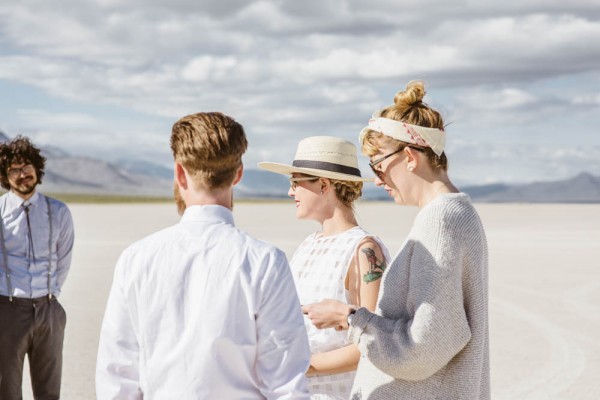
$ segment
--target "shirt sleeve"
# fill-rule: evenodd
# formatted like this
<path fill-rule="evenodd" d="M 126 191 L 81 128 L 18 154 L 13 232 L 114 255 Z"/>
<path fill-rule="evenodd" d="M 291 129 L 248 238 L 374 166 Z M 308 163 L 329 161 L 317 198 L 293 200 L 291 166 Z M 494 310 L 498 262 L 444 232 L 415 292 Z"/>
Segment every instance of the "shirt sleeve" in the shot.
<path fill-rule="evenodd" d="M 115 399 L 142 399 L 143 395 L 140 388 L 139 360 L 140 350 L 137 334 L 137 325 L 132 317 L 132 311 L 128 306 L 129 302 L 127 294 L 124 289 L 124 273 L 127 268 L 132 268 L 125 252 L 120 257 L 116 267 L 113 281 L 101 329 L 96 369 L 96 390 L 97 398 L 102 400 Z"/>
<path fill-rule="evenodd" d="M 310 360 L 310 351 L 300 305 L 288 263 L 283 253 L 279 251 L 271 256 L 267 272 L 262 282 L 261 293 L 256 319 L 258 344 L 256 366 L 256 372 L 259 382 L 259 388 L 262 394 L 268 399 L 309 399 L 309 394 L 306 383 L 305 373 L 308 368 Z"/>
<path fill-rule="evenodd" d="M 376 367 L 394 378 L 415 381 L 426 379 L 441 369 L 457 354 L 461 351 L 471 338 L 471 333 L 463 303 L 462 286 L 463 250 L 459 235 L 438 219 L 433 218 L 428 221 L 424 221 L 427 234 L 420 236 L 418 240 L 412 239 L 407 242 L 405 254 L 399 253 L 400 262 L 409 262 L 408 282 L 399 282 L 400 285 L 409 285 L 406 308 L 411 311 L 398 319 L 385 318 L 370 312 L 364 308 L 359 309 L 354 317 L 349 335 L 351 339 Z M 383 292 L 382 297 L 398 295 L 399 291 L 384 280 L 382 284 Z M 392 270 L 397 259 L 390 265 Z"/>
<path fill-rule="evenodd" d="M 69 210 L 66 206 L 62 206 L 59 212 L 58 227 L 59 225 L 59 234 L 57 242 L 57 262 L 56 287 L 60 290 L 64 284 L 70 268 L 74 241 L 74 230 L 72 217 Z"/>

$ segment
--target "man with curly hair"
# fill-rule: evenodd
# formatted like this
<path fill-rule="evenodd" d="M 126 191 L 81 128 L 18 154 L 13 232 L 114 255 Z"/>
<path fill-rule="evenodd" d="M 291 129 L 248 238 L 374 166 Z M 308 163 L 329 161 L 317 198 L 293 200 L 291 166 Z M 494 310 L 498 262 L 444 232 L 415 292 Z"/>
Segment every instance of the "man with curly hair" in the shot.
<path fill-rule="evenodd" d="M 45 159 L 27 137 L 18 136 L 14 139 L 0 145 L 0 185 L 9 192 L 0 197 L 0 212 L 2 219 L 0 226 L 0 242 L 2 254 L 0 264 L 0 399 L 21 399 L 24 358 L 28 356 L 33 394 L 36 399 L 59 399 L 62 369 L 62 353 L 66 314 L 57 299 L 70 267 L 74 236 L 73 224 L 70 212 L 64 203 L 46 196 L 36 191 L 44 175 Z"/>

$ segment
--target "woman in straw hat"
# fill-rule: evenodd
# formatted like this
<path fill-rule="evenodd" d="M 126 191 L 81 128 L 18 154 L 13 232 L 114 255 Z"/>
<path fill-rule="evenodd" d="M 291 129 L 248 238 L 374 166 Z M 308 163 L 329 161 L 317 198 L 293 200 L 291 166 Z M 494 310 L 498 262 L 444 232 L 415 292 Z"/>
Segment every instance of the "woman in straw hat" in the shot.
<path fill-rule="evenodd" d="M 326 299 L 336 299 L 343 303 L 374 310 L 376 304 L 381 278 L 389 260 L 389 256 L 381 241 L 358 226 L 353 209 L 353 202 L 360 197 L 363 183 L 366 179 L 362 177 L 357 166 L 357 150 L 352 143 L 342 139 L 326 136 L 304 138 L 298 145 L 297 151 L 292 165 L 272 163 L 259 163 L 259 167 L 273 172 L 290 175 L 291 186 L 288 194 L 295 199 L 297 218 L 316 220 L 322 225 L 322 231 L 309 235 L 295 252 L 290 263 L 301 303 L 306 304 Z M 355 346 L 349 342 L 345 333 L 334 329 L 320 330 L 314 327 L 309 320 L 305 319 L 312 355 L 308 372 L 312 399 L 348 399 L 360 353 Z"/>
<path fill-rule="evenodd" d="M 448 178 L 444 126 L 441 115 L 422 101 L 425 93 L 423 82 L 413 82 L 395 96 L 394 104 L 376 113 L 360 134 L 361 150 L 372 159 L 370 164 L 376 176 L 376 185 L 383 187 L 398 205 L 415 205 L 421 209 L 403 246 L 387 270 L 382 282 L 382 291 L 375 313 L 363 307 L 356 307 L 331 300 L 303 306 L 314 325 L 321 328 L 338 327 L 349 330 L 349 337 L 362 353 L 352 392 L 352 399 L 490 399 L 488 333 L 488 257 L 486 240 L 482 223 L 468 196 L 457 189 Z"/>

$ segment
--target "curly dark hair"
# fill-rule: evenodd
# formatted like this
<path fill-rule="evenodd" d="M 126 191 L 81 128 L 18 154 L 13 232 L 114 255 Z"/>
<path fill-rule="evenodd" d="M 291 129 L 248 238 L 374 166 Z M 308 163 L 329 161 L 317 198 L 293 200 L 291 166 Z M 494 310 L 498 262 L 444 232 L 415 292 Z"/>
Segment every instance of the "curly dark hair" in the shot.
<path fill-rule="evenodd" d="M 36 171 L 38 182 L 40 184 L 44 175 L 44 171 L 46 158 L 42 156 L 39 148 L 32 144 L 29 138 L 20 135 L 10 141 L 0 144 L 0 185 L 5 189 L 9 190 L 10 186 L 8 178 L 8 170 L 12 164 L 29 164 L 33 165 Z"/>

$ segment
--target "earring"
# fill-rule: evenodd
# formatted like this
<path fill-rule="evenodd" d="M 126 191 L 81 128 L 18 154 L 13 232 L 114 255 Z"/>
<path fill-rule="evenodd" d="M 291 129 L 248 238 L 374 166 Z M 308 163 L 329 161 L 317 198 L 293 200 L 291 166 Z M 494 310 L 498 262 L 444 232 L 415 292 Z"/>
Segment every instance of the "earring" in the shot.
<path fill-rule="evenodd" d="M 324 191 L 321 191 L 320 194 L 323 195 L 324 193 Z"/>
<path fill-rule="evenodd" d="M 410 166 L 407 168 L 409 172 L 412 172 L 414 169 L 414 167 L 412 166 Z"/>

